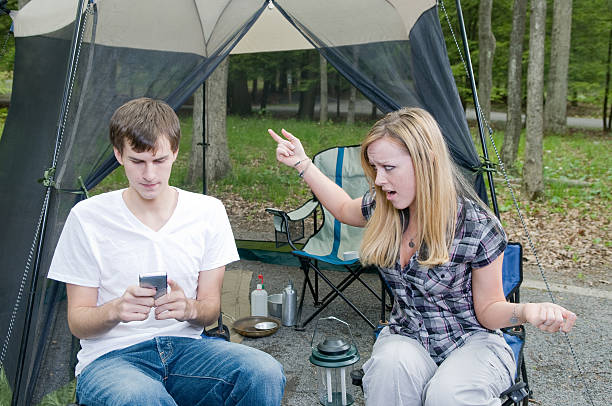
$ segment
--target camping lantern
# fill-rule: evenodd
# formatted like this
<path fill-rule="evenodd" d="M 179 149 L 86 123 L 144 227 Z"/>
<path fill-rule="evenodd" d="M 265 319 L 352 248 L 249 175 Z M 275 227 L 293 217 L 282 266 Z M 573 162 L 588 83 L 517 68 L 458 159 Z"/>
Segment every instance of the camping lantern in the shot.
<path fill-rule="evenodd" d="M 341 406 L 353 404 L 354 400 L 352 385 L 347 385 L 347 379 L 350 379 L 350 374 L 354 365 L 360 358 L 357 348 L 348 323 L 334 317 L 328 317 L 317 320 L 311 343 L 312 353 L 309 361 L 317 367 L 317 375 L 319 376 L 318 391 L 318 396 L 320 404 L 326 406 L 336 405 Z M 334 320 L 347 326 L 351 341 L 350 342 L 338 337 L 326 337 L 315 346 L 313 345 L 315 338 L 319 320 Z"/>

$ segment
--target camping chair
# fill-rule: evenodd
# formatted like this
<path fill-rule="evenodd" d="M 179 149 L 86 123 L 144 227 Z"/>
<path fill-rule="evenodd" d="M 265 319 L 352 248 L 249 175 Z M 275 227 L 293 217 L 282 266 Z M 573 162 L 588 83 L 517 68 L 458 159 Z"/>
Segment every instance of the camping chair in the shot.
<path fill-rule="evenodd" d="M 296 329 L 302 329 L 337 297 L 339 296 L 374 329 L 375 325 L 359 310 L 343 292 L 354 282 L 359 280 L 379 301 L 383 299 L 359 277 L 366 270 L 359 262 L 357 254 L 362 237 L 362 229 L 342 224 L 325 208 L 314 197 L 297 209 L 287 213 L 279 209 L 267 208 L 267 212 L 273 214 L 276 244 L 277 247 L 288 244 L 293 248 L 292 254 L 299 259 L 304 278 L 297 313 Z M 313 157 L 312 161 L 324 174 L 347 192 L 352 199 L 363 195 L 369 187 L 361 166 L 359 146 L 333 147 L 320 152 Z M 322 266 L 328 267 L 331 265 L 346 269 L 349 274 L 340 282 L 335 284 L 324 274 Z M 305 293 L 307 285 L 312 295 L 317 309 L 301 323 L 301 319 Z M 304 219 L 313 215 L 314 231 L 301 250 L 296 246 L 296 242 L 304 238 Z M 319 300 L 319 277 L 332 289 L 323 299 Z M 320 209 L 322 216 L 322 224 L 317 225 L 317 213 Z M 314 270 L 314 282 L 311 278 L 310 269 Z"/>
<path fill-rule="evenodd" d="M 515 359 L 516 365 L 515 384 L 499 396 L 503 399 L 506 395 L 509 398 L 502 404 L 505 406 L 514 404 L 519 406 L 521 399 L 524 406 L 528 406 L 529 400 L 529 396 L 531 392 L 528 386 L 528 380 L 526 366 L 524 360 L 523 349 L 526 337 L 525 328 L 523 325 L 502 329 L 503 334 L 506 341 L 512 349 Z M 522 258 L 522 247 L 520 243 L 508 243 L 504 253 L 504 257 L 502 267 L 502 275 L 503 289 L 506 300 L 512 303 L 519 303 L 520 299 L 520 287 L 523 279 Z"/>
<path fill-rule="evenodd" d="M 516 326 L 502 329 L 503 335 L 506 341 L 512 349 L 516 363 L 515 384 L 500 394 L 502 400 L 506 399 L 501 406 L 518 405 L 528 406 L 529 400 L 529 396 L 531 392 L 528 386 L 527 373 L 523 355 L 523 349 L 525 341 L 525 329 L 523 325 Z M 505 249 L 502 270 L 503 291 L 507 301 L 514 303 L 519 303 L 519 290 L 523 279 L 522 260 L 522 247 L 520 243 L 509 243 Z M 363 369 L 355 370 L 351 373 L 352 383 L 357 386 L 362 386 Z M 383 307 L 381 311 L 381 320 L 386 320 L 384 312 L 385 297 L 385 293 L 389 293 L 392 298 L 392 292 L 381 276 L 382 285 Z M 376 337 L 385 325 L 379 325 L 375 332 Z"/>

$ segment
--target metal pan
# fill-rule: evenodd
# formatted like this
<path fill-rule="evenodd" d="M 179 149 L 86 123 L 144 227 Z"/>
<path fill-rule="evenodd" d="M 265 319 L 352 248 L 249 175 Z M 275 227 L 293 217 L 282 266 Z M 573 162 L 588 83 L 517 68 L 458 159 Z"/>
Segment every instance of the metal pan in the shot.
<path fill-rule="evenodd" d="M 250 316 L 235 321 L 233 325 L 233 329 L 240 334 L 247 337 L 261 337 L 270 335 L 276 332 L 280 325 L 280 321 L 274 318 L 259 316 Z"/>

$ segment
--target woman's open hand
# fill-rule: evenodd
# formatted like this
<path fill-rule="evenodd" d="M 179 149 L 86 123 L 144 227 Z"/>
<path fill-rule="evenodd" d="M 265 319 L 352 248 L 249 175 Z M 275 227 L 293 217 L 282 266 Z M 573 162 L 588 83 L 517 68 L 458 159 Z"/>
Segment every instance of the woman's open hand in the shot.
<path fill-rule="evenodd" d="M 308 159 L 300 140 L 284 129 L 281 130 L 281 134 L 286 138 L 283 138 L 271 129 L 268 129 L 268 132 L 273 139 L 277 142 L 276 155 L 277 160 L 285 165 L 295 167 L 297 163 Z"/>

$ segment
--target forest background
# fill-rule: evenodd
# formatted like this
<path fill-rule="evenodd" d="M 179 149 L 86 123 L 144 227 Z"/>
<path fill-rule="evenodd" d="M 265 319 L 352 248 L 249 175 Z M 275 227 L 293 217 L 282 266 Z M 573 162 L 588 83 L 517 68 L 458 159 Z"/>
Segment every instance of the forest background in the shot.
<path fill-rule="evenodd" d="M 502 219 L 511 239 L 530 245 L 525 232 L 530 231 L 537 252 L 526 249 L 526 264 L 543 263 L 545 269 L 552 269 L 563 282 L 585 284 L 610 289 L 612 246 L 610 235 L 612 170 L 610 126 L 612 113 L 611 90 L 612 0 L 573 2 L 569 0 L 465 0 L 461 3 L 485 127 L 491 161 L 498 164 L 498 151 L 507 172 L 508 187 L 500 166 L 496 167 L 495 179 Z M 272 141 L 265 137 L 266 128 L 289 128 L 302 138 L 310 154 L 331 146 L 358 143 L 371 125 L 381 113 L 372 105 L 366 114 L 355 107 L 369 102 L 314 51 L 294 51 L 230 56 L 180 112 L 184 136 L 176 172 L 172 180 L 177 186 L 202 192 L 202 133 L 207 142 L 206 163 L 207 193 L 217 196 L 225 203 L 237 236 L 262 238 L 259 230 L 270 234 L 271 222 L 263 212 L 264 207 L 275 206 L 287 209 L 296 207 L 308 197 L 310 191 L 287 169 L 278 167 L 274 159 Z M 448 55 L 462 102 L 466 109 L 473 109 L 472 95 L 459 28 L 455 1 L 440 1 L 439 6 L 440 21 L 447 44 Z M 10 19 L 3 17 L 0 21 L 0 121 L 3 125 L 10 102 L 15 41 L 8 33 Z M 564 123 L 567 116 L 595 118 L 602 123 L 598 129 L 570 128 Z M 121 171 L 116 171 L 93 191 L 97 193 L 126 185 Z M 508 114 L 505 122 L 489 120 L 491 110 Z M 5 7 L 16 10 L 26 4 L 27 0 L 10 0 Z M 480 147 L 476 122 L 470 122 L 478 151 Z M 512 196 L 517 199 L 522 216 L 517 215 Z M 227 101 L 223 103 L 206 103 L 214 99 Z M 202 130 L 202 116 L 207 130 Z"/>
<path fill-rule="evenodd" d="M 525 277 L 540 280 L 538 261 L 552 282 L 612 290 L 612 239 L 610 231 L 612 215 L 611 57 L 612 53 L 612 0 L 577 1 L 567 0 L 463 0 L 461 4 L 482 107 L 489 152 L 497 170 L 494 176 L 502 221 L 511 239 L 525 245 Z M 274 157 L 274 143 L 266 134 L 267 128 L 288 128 L 302 139 L 310 155 L 333 145 L 358 144 L 380 113 L 371 105 L 366 113 L 356 107 L 369 103 L 313 50 L 231 56 L 179 112 L 183 133 L 180 155 L 170 182 L 185 189 L 202 192 L 202 133 L 206 140 L 206 192 L 224 201 L 237 239 L 271 239 L 272 223 L 264 212 L 265 207 L 294 208 L 310 197 L 308 189 L 290 169 L 278 166 Z M 473 110 L 472 93 L 467 74 L 454 1 L 439 2 L 440 23 L 446 40 L 449 59 L 463 105 Z M 9 35 L 10 18 L 0 18 L 0 125 L 4 123 L 10 103 L 14 55 L 14 39 Z M 92 192 L 99 193 L 127 185 L 121 170 L 115 171 Z M 569 128 L 565 117 L 589 117 L 602 123 L 598 128 Z M 8 10 L 22 8 L 29 0 L 11 0 L 6 3 Z M 507 121 L 491 121 L 490 111 L 506 112 Z M 54 394 L 42 404 L 61 404 L 62 394 Z M 479 152 L 480 144 L 476 122 L 469 122 Z M 0 388 L 0 404 L 8 404 L 9 392 Z M 496 154 L 497 150 L 504 163 L 505 177 Z M 522 213 L 518 216 L 513 197 Z M 226 100 L 219 104 L 210 100 Z M 529 249 L 532 241 L 536 251 Z"/>

